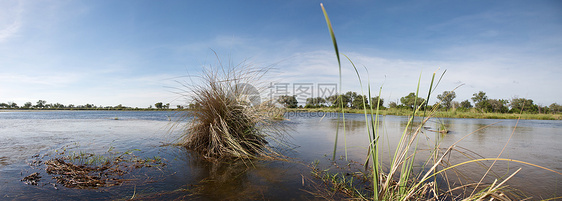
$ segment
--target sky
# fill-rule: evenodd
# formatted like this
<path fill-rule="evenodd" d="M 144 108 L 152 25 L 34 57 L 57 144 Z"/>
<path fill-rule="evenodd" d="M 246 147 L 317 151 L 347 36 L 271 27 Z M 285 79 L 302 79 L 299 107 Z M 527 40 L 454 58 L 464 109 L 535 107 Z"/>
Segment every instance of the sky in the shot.
<path fill-rule="evenodd" d="M 272 68 L 267 79 L 272 84 L 286 83 L 290 89 L 303 83 L 313 84 L 314 88 L 321 84 L 332 83 L 339 84 L 338 64 L 320 4 L 324 5 L 330 17 L 341 53 L 347 55 L 358 69 L 363 87 L 349 61 L 342 56 L 342 91 L 366 92 L 368 83 L 371 87 L 371 93 L 378 94 L 380 89 L 385 102 L 396 101 L 416 90 L 420 79 L 420 94 L 427 94 L 433 72 L 438 77 L 447 70 L 429 102 L 435 104 L 436 96 L 444 91 L 456 90 L 456 101 L 470 100 L 473 94 L 483 90 L 492 99 L 529 98 L 539 105 L 562 104 L 562 1 L 373 1 L 361 0 L 339 1 L 334 0 L 320 1 L 312 0 L 188 1 L 151 0 L 85 1 L 56 0 L 26 1 L 0 0 L 0 103 L 14 102 L 21 106 L 26 102 L 36 103 L 39 99 L 54 103 L 81 105 L 88 104 L 107 106 L 147 107 L 158 102 L 169 103 L 173 106 L 187 104 L 185 90 L 181 83 L 198 82 L 188 77 L 201 74 L 203 67 L 217 66 L 218 62 L 235 65 L 239 64 Z"/>

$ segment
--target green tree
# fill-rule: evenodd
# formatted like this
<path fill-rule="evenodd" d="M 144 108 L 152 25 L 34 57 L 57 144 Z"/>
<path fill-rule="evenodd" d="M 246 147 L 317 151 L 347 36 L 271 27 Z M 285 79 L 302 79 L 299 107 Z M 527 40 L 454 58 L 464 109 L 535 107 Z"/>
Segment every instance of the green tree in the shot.
<path fill-rule="evenodd" d="M 538 111 L 538 106 L 535 104 L 533 104 L 533 100 L 529 99 L 521 98 L 512 98 L 510 105 L 512 114 L 513 113 L 518 113 L 521 111 L 531 113 L 537 113 Z"/>
<path fill-rule="evenodd" d="M 46 103 L 46 101 L 44 100 L 40 100 L 38 101 L 37 102 L 37 103 L 35 107 L 38 108 L 44 108 Z"/>
<path fill-rule="evenodd" d="M 465 109 L 469 109 L 473 107 L 469 100 L 465 100 L 460 103 L 460 107 Z"/>
<path fill-rule="evenodd" d="M 31 102 L 26 102 L 23 107 L 27 109 L 31 108 L 33 105 Z"/>
<path fill-rule="evenodd" d="M 509 101 L 501 99 L 490 99 L 489 98 L 488 103 L 490 107 L 490 109 L 492 112 L 501 113 L 505 113 L 509 111 L 509 109 L 507 106 L 507 105 Z"/>
<path fill-rule="evenodd" d="M 383 108 L 384 100 L 385 99 L 381 98 L 378 96 L 374 96 L 376 97 L 372 97 L 370 101 L 370 103 L 373 107 L 373 109 L 375 109 L 378 102 L 379 104 L 379 108 Z M 378 99 L 380 98 L 380 100 Z"/>
<path fill-rule="evenodd" d="M 398 104 L 396 102 L 392 101 L 389 103 L 389 108 L 397 108 L 398 106 Z"/>
<path fill-rule="evenodd" d="M 556 103 L 552 103 L 549 107 L 549 112 L 553 114 L 556 114 L 562 112 L 562 106 Z"/>
<path fill-rule="evenodd" d="M 305 108 L 310 108 L 325 107 L 326 105 L 327 100 L 321 97 L 317 97 L 315 98 L 308 98 L 306 99 L 306 103 Z"/>
<path fill-rule="evenodd" d="M 345 94 L 341 94 L 343 95 L 333 95 L 329 97 L 328 98 L 328 103 L 329 101 L 331 103 L 331 107 L 340 107 L 343 102 L 343 104 L 344 107 L 349 107 L 349 103 L 351 102 L 351 97 Z"/>
<path fill-rule="evenodd" d="M 441 102 L 441 104 L 444 108 L 449 109 L 452 107 L 452 102 L 455 97 L 456 99 L 456 95 L 454 91 L 444 91 L 443 93 L 437 96 L 437 100 L 438 98 Z"/>
<path fill-rule="evenodd" d="M 368 106 L 368 99 L 365 95 L 361 95 L 355 92 L 349 91 L 345 94 L 345 96 L 347 99 L 347 105 L 352 108 L 355 109 L 363 109 L 364 107 Z M 346 105 L 345 102 L 344 105 Z"/>
<path fill-rule="evenodd" d="M 158 109 L 162 109 L 163 107 L 163 103 L 161 102 L 157 102 L 155 105 L 156 108 Z"/>
<path fill-rule="evenodd" d="M 354 97 L 351 103 L 351 107 L 355 109 L 360 109 L 369 108 L 368 98 L 364 95 L 358 95 Z"/>
<path fill-rule="evenodd" d="M 17 103 L 13 102 L 8 102 L 7 106 L 8 104 L 8 108 L 10 108 L 17 109 L 18 107 Z"/>
<path fill-rule="evenodd" d="M 289 108 L 297 108 L 298 106 L 298 101 L 295 96 L 293 96 L 283 95 L 279 97 L 277 101 L 283 105 L 284 107 Z"/>
<path fill-rule="evenodd" d="M 548 106 L 538 105 L 537 104 L 538 108 L 538 113 L 541 114 L 545 114 L 549 113 L 549 108 Z"/>
<path fill-rule="evenodd" d="M 416 97 L 415 93 L 411 92 L 413 93 L 408 94 L 407 96 L 403 97 L 400 98 L 400 102 L 401 102 L 403 106 L 408 107 L 411 109 L 417 108 L 426 100 L 420 97 Z"/>
<path fill-rule="evenodd" d="M 61 109 L 65 107 L 63 104 L 59 103 L 56 103 L 52 105 L 52 108 L 59 109 Z"/>
<path fill-rule="evenodd" d="M 475 107 L 483 112 L 487 112 L 490 107 L 490 105 L 488 102 L 488 97 L 487 97 L 485 92 L 481 91 L 477 92 L 479 93 L 474 93 L 472 98 L 471 98 L 474 103 L 475 103 Z"/>

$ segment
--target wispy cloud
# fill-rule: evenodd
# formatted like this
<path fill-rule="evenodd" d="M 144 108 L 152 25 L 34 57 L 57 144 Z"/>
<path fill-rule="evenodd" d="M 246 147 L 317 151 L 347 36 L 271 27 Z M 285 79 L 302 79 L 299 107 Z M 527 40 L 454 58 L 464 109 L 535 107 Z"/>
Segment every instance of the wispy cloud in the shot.
<path fill-rule="evenodd" d="M 0 43 L 1 43 L 16 35 L 20 29 L 22 25 L 22 19 L 23 7 L 21 1 L 2 1 L 0 4 Z"/>

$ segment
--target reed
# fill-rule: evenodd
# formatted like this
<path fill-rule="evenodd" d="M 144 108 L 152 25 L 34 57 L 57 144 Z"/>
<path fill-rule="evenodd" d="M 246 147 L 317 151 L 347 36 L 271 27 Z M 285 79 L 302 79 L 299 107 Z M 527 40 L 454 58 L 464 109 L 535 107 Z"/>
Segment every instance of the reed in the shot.
<path fill-rule="evenodd" d="M 373 108 L 371 103 L 370 109 L 364 106 L 363 110 L 369 143 L 367 158 L 365 166 L 370 172 L 371 195 L 355 194 L 361 192 L 353 188 L 353 181 L 346 179 L 343 175 L 317 171 L 313 171 L 314 175 L 331 185 L 334 189 L 338 189 L 354 199 L 383 200 L 427 200 L 458 199 L 460 195 L 454 195 L 453 192 L 459 189 L 466 189 L 470 186 L 476 186 L 471 193 L 462 197 L 466 200 L 498 199 L 503 200 L 510 200 L 507 196 L 498 191 L 505 188 L 505 182 L 515 175 L 519 170 L 512 173 L 509 177 L 498 178 L 490 185 L 484 185 L 482 179 L 478 182 L 458 187 L 454 187 L 447 179 L 447 170 L 453 170 L 457 174 L 463 173 L 455 168 L 464 164 L 475 163 L 482 166 L 481 161 L 509 161 L 529 164 L 524 162 L 507 159 L 503 159 L 499 157 L 490 159 L 473 159 L 454 165 L 450 164 L 447 160 L 452 151 L 459 151 L 454 147 L 460 140 L 452 144 L 444 152 L 440 147 L 440 134 L 436 132 L 433 145 L 429 150 L 430 154 L 419 172 L 414 172 L 414 160 L 419 153 L 418 144 L 423 127 L 439 109 L 440 102 L 431 107 L 427 107 L 427 101 L 420 104 L 413 103 L 419 106 L 408 112 L 409 119 L 406 128 L 402 134 L 395 151 L 389 162 L 389 167 L 387 171 L 382 171 L 383 163 L 380 153 L 382 145 L 378 128 L 380 108 Z M 340 55 L 334 32 L 324 5 L 320 4 L 326 20 L 338 62 L 339 69 L 341 78 L 341 66 Z M 436 73 L 434 71 L 427 96 L 429 98 L 441 80 L 445 72 L 441 76 L 438 81 L 434 84 Z M 356 72 L 363 93 L 363 83 L 361 75 L 352 60 L 344 55 Z M 335 159 L 338 140 L 338 133 L 336 129 L 336 137 L 332 159 Z M 446 187 L 439 187 L 438 178 L 445 179 Z M 340 106 L 339 110 L 342 114 L 342 122 L 345 122 L 344 107 Z M 418 97 L 421 80 L 420 74 L 415 97 Z M 423 116 L 420 122 L 414 122 L 416 116 Z M 370 84 L 367 85 L 369 99 L 371 99 Z M 488 176 L 491 165 L 484 174 L 482 178 Z M 439 130 L 446 130 L 445 126 Z M 536 167 L 546 168 L 531 164 Z M 347 153 L 345 159 L 347 160 Z"/>

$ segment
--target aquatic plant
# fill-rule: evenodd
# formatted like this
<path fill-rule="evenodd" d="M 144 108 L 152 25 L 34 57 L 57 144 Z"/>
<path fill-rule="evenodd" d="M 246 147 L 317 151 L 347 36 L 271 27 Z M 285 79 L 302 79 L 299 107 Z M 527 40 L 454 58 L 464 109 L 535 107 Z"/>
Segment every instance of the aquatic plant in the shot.
<path fill-rule="evenodd" d="M 42 156 L 34 155 L 35 160 L 29 165 L 38 169 L 44 169 L 46 174 L 50 175 L 57 183 L 69 188 L 85 189 L 107 187 L 121 185 L 125 182 L 136 180 L 131 178 L 125 178 L 125 175 L 136 169 L 147 167 L 151 167 L 164 166 L 162 159 L 158 157 L 148 158 L 143 159 L 133 154 L 134 151 L 141 151 L 137 149 L 121 152 L 113 151 L 114 147 L 110 147 L 106 154 L 98 154 L 81 151 L 78 152 L 74 151 L 70 152 L 65 146 L 61 151 L 57 150 L 54 151 L 53 157 L 49 157 L 49 153 Z M 41 178 L 39 171 L 32 174 L 22 179 L 24 183 L 32 185 L 37 185 Z M 44 168 L 36 168 L 44 166 Z M 56 188 L 56 185 L 52 185 Z"/>
<path fill-rule="evenodd" d="M 191 122 L 184 129 L 180 144 L 190 150 L 199 154 L 207 159 L 236 158 L 247 159 L 259 157 L 267 157 L 280 156 L 268 144 L 268 139 L 280 142 L 284 139 L 283 125 L 274 120 L 279 116 L 280 111 L 269 101 L 262 101 L 259 93 L 265 89 L 264 84 L 259 81 L 269 69 L 265 68 L 258 68 L 248 65 L 244 62 L 237 65 L 229 64 L 225 67 L 217 55 L 218 65 L 204 67 L 202 75 L 198 77 L 201 82 L 181 83 L 187 89 L 183 92 L 190 94 L 191 104 L 198 106 L 194 109 L 183 113 L 183 119 L 192 118 Z"/>
<path fill-rule="evenodd" d="M 353 187 L 353 183 L 342 174 L 332 173 L 325 171 L 312 170 L 314 175 L 330 185 L 334 191 L 339 191 L 355 199 L 390 200 L 410 200 L 431 199 L 435 200 L 448 199 L 457 199 L 462 196 L 465 200 L 497 199 L 502 200 L 509 200 L 508 196 L 498 191 L 504 189 L 505 182 L 522 169 L 520 168 L 507 177 L 497 177 L 492 184 L 485 185 L 482 180 L 487 177 L 495 161 L 510 161 L 535 166 L 561 175 L 561 173 L 536 165 L 509 159 L 500 158 L 501 153 L 495 158 L 476 159 L 467 156 L 469 160 L 454 165 L 449 163 L 446 158 L 451 156 L 452 151 L 459 151 L 454 147 L 460 140 L 452 144 L 443 152 L 440 147 L 440 135 L 437 133 L 428 157 L 418 173 L 414 171 L 414 160 L 419 153 L 418 144 L 422 129 L 425 124 L 439 108 L 440 102 L 428 109 L 426 100 L 418 100 L 419 88 L 421 81 L 421 73 L 414 97 L 414 108 L 410 113 L 407 125 L 390 160 L 388 170 L 382 171 L 383 164 L 380 151 L 382 145 L 378 127 L 380 107 L 373 108 L 371 103 L 369 110 L 365 105 L 363 109 L 369 142 L 367 158 L 364 169 L 369 169 L 370 173 L 365 175 L 369 175 L 370 194 L 365 194 Z M 467 164 L 474 163 L 481 165 L 480 161 L 493 161 L 492 165 L 485 167 L 486 171 L 478 182 L 471 183 L 461 182 L 462 186 L 454 187 L 448 179 L 446 171 L 451 170 L 458 174 L 462 175 L 462 171 L 457 171 L 456 167 Z M 338 47 L 330 20 L 324 6 L 321 4 L 337 58 L 341 78 L 341 64 Z M 434 84 L 436 72 L 434 71 L 428 93 L 428 100 L 443 76 Z M 351 59 L 344 55 L 348 59 L 355 71 L 363 92 L 363 85 L 360 73 Z M 470 189 L 470 194 L 456 195 L 452 193 L 460 189 Z M 337 129 L 332 160 L 335 164 L 336 149 L 338 142 L 338 134 Z M 337 120 L 345 123 L 344 107 L 340 105 L 341 117 Z M 444 179 L 448 190 L 439 187 L 438 179 Z M 424 117 L 415 127 L 414 121 L 416 116 Z M 370 84 L 367 83 L 368 98 L 371 99 Z M 447 132 L 445 127 L 439 129 Z M 344 157 L 347 161 L 347 150 Z M 424 111 L 422 115 L 420 111 Z"/>

